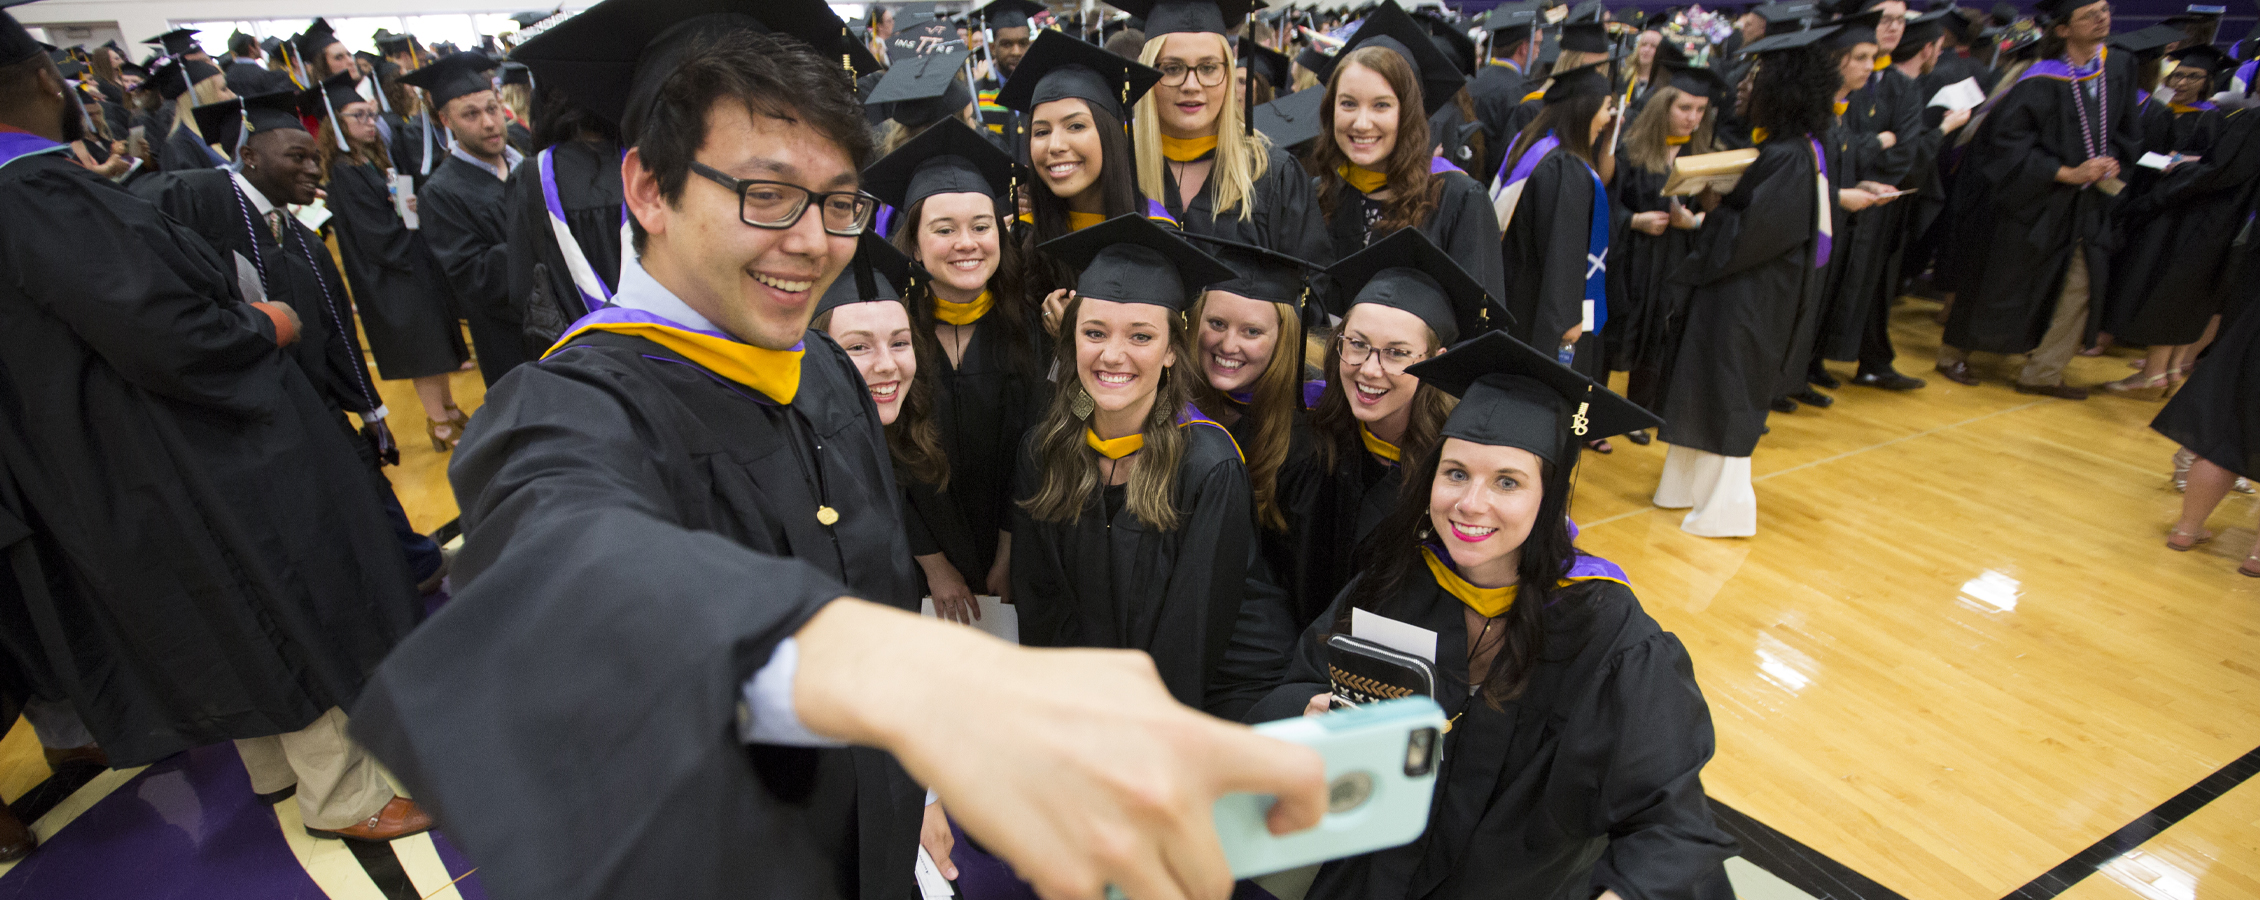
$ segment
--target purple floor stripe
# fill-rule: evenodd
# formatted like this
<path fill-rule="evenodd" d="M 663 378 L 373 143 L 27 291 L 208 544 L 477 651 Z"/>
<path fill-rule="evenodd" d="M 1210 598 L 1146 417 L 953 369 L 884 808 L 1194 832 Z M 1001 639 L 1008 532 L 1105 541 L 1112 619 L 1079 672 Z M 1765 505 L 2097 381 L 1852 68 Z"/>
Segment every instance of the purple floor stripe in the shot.
<path fill-rule="evenodd" d="M 431 835 L 440 858 L 445 865 L 451 879 L 463 876 L 474 868 L 457 848 L 453 847 L 440 833 L 433 831 Z M 455 886 L 464 900 L 489 900 L 476 874 L 456 882 Z"/>

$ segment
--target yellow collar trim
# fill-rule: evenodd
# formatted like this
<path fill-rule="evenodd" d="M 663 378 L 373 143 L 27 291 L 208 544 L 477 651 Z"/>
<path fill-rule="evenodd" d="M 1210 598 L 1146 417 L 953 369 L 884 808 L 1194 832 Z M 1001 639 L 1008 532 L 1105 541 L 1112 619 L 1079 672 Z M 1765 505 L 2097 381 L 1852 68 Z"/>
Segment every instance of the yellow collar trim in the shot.
<path fill-rule="evenodd" d="M 1890 67 L 1893 63 L 1892 57 L 1889 53 L 1878 54 L 1874 61 L 1874 71 L 1880 72 Z"/>
<path fill-rule="evenodd" d="M 1665 143 L 1670 146 L 1678 146 L 1685 145 L 1691 142 L 1691 135 L 1689 136 L 1665 136 Z"/>
<path fill-rule="evenodd" d="M 1360 436 L 1364 446 L 1371 453 L 1392 463 L 1400 463 L 1401 451 L 1399 447 L 1381 439 L 1373 434 L 1361 423 L 1359 427 Z"/>
<path fill-rule="evenodd" d="M 1177 139 L 1161 134 L 1160 139 L 1165 157 L 1173 161 L 1188 162 L 1194 161 L 1214 151 L 1218 144 L 1218 136 L 1214 135 L 1192 139 Z"/>
<path fill-rule="evenodd" d="M 2175 114 L 2183 114 L 2198 111 L 2202 108 L 2192 105 L 2186 105 L 2169 101 L 2169 107 L 2171 112 Z"/>
<path fill-rule="evenodd" d="M 1839 100 L 1834 102 L 1834 110 L 1836 115 L 1841 116 L 1848 110 L 1849 104 L 1848 100 Z"/>
<path fill-rule="evenodd" d="M 1068 215 L 1069 223 L 1072 231 L 1079 231 L 1100 224 L 1106 220 L 1106 215 L 1099 213 L 1086 213 L 1070 211 Z"/>
<path fill-rule="evenodd" d="M 1755 144 L 1762 144 L 1766 142 L 1769 135 L 1767 129 L 1760 127 L 1752 129 L 1752 142 Z"/>
<path fill-rule="evenodd" d="M 1345 164 L 1337 168 L 1338 175 L 1352 187 L 1362 193 L 1370 194 L 1385 188 L 1387 181 L 1387 174 L 1351 164 Z"/>
<path fill-rule="evenodd" d="M 1531 91 L 1522 98 L 1522 102 L 1528 102 L 1542 99 L 1545 92 L 1543 88 Z"/>
<path fill-rule="evenodd" d="M 686 360 L 719 376 L 752 389 L 777 403 L 789 405 L 796 396 L 801 377 L 803 350 L 771 350 L 715 336 L 650 322 L 597 322 L 565 334 L 548 352 L 553 353 L 583 332 L 600 331 L 631 335 L 649 340 L 681 356 Z"/>
<path fill-rule="evenodd" d="M 1504 67 L 1519 73 L 1523 71 L 1520 67 L 1510 60 L 1493 58 L 1486 61 L 1492 66 Z"/>
<path fill-rule="evenodd" d="M 975 300 L 961 303 L 945 300 L 935 296 L 935 316 L 939 321 L 956 326 L 968 325 L 976 322 L 989 312 L 995 303 L 992 291 L 984 290 Z"/>
<path fill-rule="evenodd" d="M 1085 437 L 1086 445 L 1109 459 L 1117 460 L 1142 450 L 1144 439 L 1142 432 L 1113 439 L 1100 439 L 1093 430 L 1087 427 Z"/>
<path fill-rule="evenodd" d="M 1519 590 L 1519 585 L 1510 585 L 1499 588 L 1480 588 L 1467 581 L 1439 560 L 1431 548 L 1424 546 L 1421 551 L 1424 562 L 1440 587 L 1467 606 L 1486 618 L 1499 616 L 1511 609 Z"/>

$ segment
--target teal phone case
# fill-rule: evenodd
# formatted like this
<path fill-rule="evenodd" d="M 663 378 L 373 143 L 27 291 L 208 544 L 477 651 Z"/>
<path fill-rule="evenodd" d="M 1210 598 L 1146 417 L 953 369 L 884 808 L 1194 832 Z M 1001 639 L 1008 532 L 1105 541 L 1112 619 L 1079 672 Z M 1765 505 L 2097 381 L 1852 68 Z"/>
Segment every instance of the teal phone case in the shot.
<path fill-rule="evenodd" d="M 1426 827 L 1442 752 L 1445 718 L 1440 707 L 1428 697 L 1410 697 L 1307 717 L 1275 721 L 1255 726 L 1259 734 L 1316 748 L 1326 761 L 1330 809 L 1316 827 L 1283 836 L 1271 835 L 1264 820 L 1275 799 L 1269 795 L 1231 794 L 1219 799 L 1214 808 L 1215 824 L 1234 877 L 1249 878 L 1404 844 L 1416 839 Z M 1415 732 L 1433 730 L 1425 773 L 1407 775 L 1408 749 Z"/>

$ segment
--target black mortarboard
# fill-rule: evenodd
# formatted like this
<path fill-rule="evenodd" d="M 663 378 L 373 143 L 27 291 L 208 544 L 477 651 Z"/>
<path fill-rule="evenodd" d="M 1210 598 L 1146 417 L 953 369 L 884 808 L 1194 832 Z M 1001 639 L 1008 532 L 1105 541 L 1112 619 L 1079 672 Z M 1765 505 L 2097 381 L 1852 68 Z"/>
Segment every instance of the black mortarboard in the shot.
<path fill-rule="evenodd" d="M 1449 25 L 1424 17 L 1430 24 L 1430 42 L 1451 60 L 1464 76 L 1472 77 L 1477 63 L 1474 43 L 1471 37 Z"/>
<path fill-rule="evenodd" d="M 1243 38 L 1238 42 L 1236 64 L 1261 74 L 1276 91 L 1292 86 L 1291 62 L 1287 56 L 1254 40 Z"/>
<path fill-rule="evenodd" d="M 279 130 L 306 130 L 299 116 L 301 100 L 299 91 L 283 90 L 196 106 L 191 110 L 204 142 L 220 147 L 233 157 L 242 143 L 254 134 Z"/>
<path fill-rule="evenodd" d="M 1493 47 L 1502 47 L 1527 39 L 1538 22 L 1538 9 L 1532 4 L 1524 2 L 1503 4 L 1493 9 L 1484 21 L 1484 27 L 1493 34 Z"/>
<path fill-rule="evenodd" d="M 531 87 L 533 82 L 530 68 L 521 63 L 510 61 L 505 61 L 500 64 L 498 83 L 502 85 L 520 84 Z"/>
<path fill-rule="evenodd" d="M 1297 306 L 1299 317 L 1307 283 L 1304 272 L 1324 272 L 1324 266 L 1251 244 L 1187 231 L 1184 236 L 1203 248 L 1207 248 L 1234 273 L 1233 279 L 1208 285 L 1208 289 L 1224 291 L 1252 299 Z"/>
<path fill-rule="evenodd" d="M 1899 55 L 1905 56 L 1910 52 L 1926 46 L 1944 36 L 1947 24 L 1946 17 L 1953 15 L 1951 7 L 1943 7 L 1909 19 L 1899 44 Z"/>
<path fill-rule="evenodd" d="M 2066 23 L 2076 11 L 2096 3 L 2108 2 L 2106 0 L 2035 0 L 2034 5 L 2037 11 L 2046 15 L 2050 23 Z"/>
<path fill-rule="evenodd" d="M 1030 18 L 1046 11 L 1047 7 L 1031 0 L 994 0 L 975 11 L 975 16 L 986 23 L 986 27 L 992 30 L 1030 26 Z"/>
<path fill-rule="evenodd" d="M 1039 249 L 1081 271 L 1075 290 L 1080 295 L 1121 303 L 1146 303 L 1181 312 L 1190 302 L 1195 291 L 1232 279 L 1235 273 L 1218 260 L 1140 214 L 1128 213 L 1039 245 Z"/>
<path fill-rule="evenodd" d="M 1409 366 L 1406 373 L 1460 399 L 1439 434 L 1484 445 L 1523 449 L 1557 465 L 1573 458 L 1575 444 L 1662 425 L 1662 419 L 1505 333 L 1493 332 L 1455 346 L 1438 356 Z"/>
<path fill-rule="evenodd" d="M 1012 178 L 1012 159 L 979 133 L 959 120 L 944 120 L 926 130 L 868 167 L 862 175 L 863 190 L 901 211 L 928 197 L 944 193 L 983 193 L 994 199 L 1008 199 Z"/>
<path fill-rule="evenodd" d="M 1323 81 L 1331 81 L 1334 70 L 1349 53 L 1367 44 L 1385 47 L 1396 52 L 1408 62 L 1421 81 L 1424 116 L 1433 115 L 1451 101 L 1467 80 L 1449 56 L 1430 41 L 1428 31 L 1391 0 L 1383 0 L 1332 58 L 1325 60 L 1324 68 L 1315 70 Z"/>
<path fill-rule="evenodd" d="M 997 104 L 1026 114 L 1042 103 L 1072 97 L 1094 103 L 1120 120 L 1127 120 L 1126 110 L 1160 80 L 1159 72 L 1058 31 L 1047 31 L 1035 41 L 998 94 Z"/>
<path fill-rule="evenodd" d="M 909 288 L 911 260 L 874 230 L 866 229 L 859 238 L 856 250 L 848 265 L 820 299 L 813 315 L 822 315 L 846 304 L 870 302 L 902 302 Z"/>
<path fill-rule="evenodd" d="M 1611 48 L 1613 43 L 1607 33 L 1607 9 L 1599 0 L 1588 0 L 1573 8 L 1561 29 L 1560 50 L 1594 53 L 1607 53 Z"/>
<path fill-rule="evenodd" d="M 956 115 L 973 102 L 973 95 L 958 77 L 971 52 L 961 47 L 947 52 L 898 57 L 865 100 L 865 105 L 882 110 L 891 118 L 907 127 L 923 127 Z"/>
<path fill-rule="evenodd" d="M 1511 317 L 1457 261 L 1436 246 L 1418 229 L 1405 227 L 1326 269 L 1337 289 L 1330 293 L 1332 315 L 1345 318 L 1353 305 L 1374 303 L 1410 312 L 1426 324 L 1445 346 L 1494 328 L 1505 327 Z"/>
<path fill-rule="evenodd" d="M 956 26 L 950 22 L 939 18 L 926 17 L 900 22 L 887 41 L 888 52 L 894 61 L 911 57 L 965 49 L 965 43 L 957 34 Z"/>
<path fill-rule="evenodd" d="M 2202 69 L 2209 73 L 2217 74 L 2228 68 L 2231 63 L 2229 56 L 2210 44 L 2193 44 L 2178 51 L 2175 56 L 2177 66 L 2190 66 Z"/>
<path fill-rule="evenodd" d="M 1317 86 L 1284 96 L 1256 107 L 1253 119 L 1254 128 L 1270 139 L 1276 147 L 1291 149 L 1317 138 L 1323 130 L 1321 115 L 1326 87 Z"/>
<path fill-rule="evenodd" d="M 145 84 L 154 85 L 162 99 L 171 101 L 187 93 L 194 84 L 223 74 L 215 65 L 199 60 L 190 60 L 176 57 L 168 60 L 154 72 Z"/>
<path fill-rule="evenodd" d="M 2163 55 L 2165 48 L 2173 43 L 2186 40 L 2187 36 L 2182 30 L 2169 25 L 2157 24 L 2136 31 L 2110 35 L 2105 43 L 2141 58 L 2154 60 Z"/>
<path fill-rule="evenodd" d="M 876 70 L 868 50 L 848 36 L 844 23 L 821 0 L 768 0 L 756 5 L 733 0 L 607 0 L 550 27 L 513 50 L 512 58 L 530 66 L 545 85 L 561 90 L 583 108 L 624 128 L 649 106 L 692 37 L 728 28 L 748 28 L 798 37 L 827 59 L 847 57 L 850 62 Z"/>
<path fill-rule="evenodd" d="M 1610 96 L 1615 93 L 1609 74 L 1610 60 L 1602 60 L 1554 73 L 1542 97 L 1543 104 L 1552 104 L 1581 97 Z"/>
<path fill-rule="evenodd" d="M 1294 59 L 1294 63 L 1319 76 L 1320 82 L 1325 80 L 1325 73 L 1330 71 L 1331 58 L 1328 54 L 1321 52 L 1317 45 L 1313 43 L 1303 48 Z"/>
<path fill-rule="evenodd" d="M 1790 2 L 1764 4 L 1755 11 L 1766 21 L 1765 37 L 1793 33 L 1814 25 L 1825 17 L 1818 4 L 1809 0 L 1794 0 Z"/>
<path fill-rule="evenodd" d="M 1861 43 L 1878 43 L 1876 30 L 1880 23 L 1883 13 L 1880 8 L 1869 8 L 1861 11 L 1851 12 L 1830 21 L 1837 29 L 1829 38 L 1830 46 L 1847 47 Z"/>
<path fill-rule="evenodd" d="M 149 73 L 147 68 L 137 63 L 127 62 L 119 66 L 120 74 L 131 75 L 147 80 Z"/>
<path fill-rule="evenodd" d="M 283 42 L 281 38 L 277 37 L 270 37 L 261 41 L 260 45 L 262 52 L 271 57 L 282 48 Z"/>
<path fill-rule="evenodd" d="M 342 42 L 336 36 L 332 27 L 323 18 L 316 18 L 305 31 L 294 39 L 295 47 L 301 56 L 309 60 L 320 58 L 328 45 Z"/>
<path fill-rule="evenodd" d="M 316 88 L 308 90 L 306 107 L 310 109 L 321 109 L 324 102 L 328 104 L 324 115 L 332 114 L 353 103 L 366 101 L 359 93 L 358 81 L 352 72 L 338 72 L 326 79 Z M 320 90 L 322 94 L 314 94 L 314 90 Z"/>
<path fill-rule="evenodd" d="M 2013 23 L 2018 17 L 2019 13 L 2015 6 L 2007 2 L 1996 2 L 1989 11 L 1988 16 L 1998 26 L 2007 26 Z"/>
<path fill-rule="evenodd" d="M 521 30 L 529 28 L 551 17 L 553 12 L 527 11 L 513 14 L 507 17 L 518 25 Z"/>
<path fill-rule="evenodd" d="M 372 40 L 380 52 L 388 55 L 407 52 L 411 49 L 412 36 L 405 34 L 396 34 L 380 28 L 373 36 Z"/>
<path fill-rule="evenodd" d="M 1685 65 L 1667 65 L 1671 86 L 1685 94 L 1719 100 L 1732 97 L 1732 88 L 1724 78 L 1708 67 Z"/>
<path fill-rule="evenodd" d="M 161 45 L 166 55 L 179 56 L 190 53 L 204 53 L 203 49 L 194 38 L 199 32 L 193 29 L 179 28 L 145 40 L 141 43 Z"/>
<path fill-rule="evenodd" d="M 1792 50 L 1808 46 L 1831 36 L 1839 29 L 1831 25 L 1779 34 L 1770 34 L 1750 43 L 1740 50 L 1738 55 L 1755 55 Z"/>
<path fill-rule="evenodd" d="M 1250 10 L 1249 0 L 1108 0 L 1109 4 L 1145 21 L 1143 30 L 1149 39 L 1172 33 L 1210 33 L 1221 34 L 1245 20 Z"/>
<path fill-rule="evenodd" d="M 479 52 L 462 52 L 443 57 L 414 71 L 399 76 L 402 83 L 423 89 L 430 94 L 435 109 L 444 109 L 451 101 L 460 97 L 492 89 L 495 85 L 486 73 L 496 68 L 496 61 Z"/>

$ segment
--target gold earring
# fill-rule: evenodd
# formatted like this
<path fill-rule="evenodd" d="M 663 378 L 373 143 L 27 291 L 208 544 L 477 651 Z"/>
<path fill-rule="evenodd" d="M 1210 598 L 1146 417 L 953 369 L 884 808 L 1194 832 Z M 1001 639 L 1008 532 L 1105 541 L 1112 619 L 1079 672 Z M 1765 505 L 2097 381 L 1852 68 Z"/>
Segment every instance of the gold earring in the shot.
<path fill-rule="evenodd" d="M 1095 410 L 1095 399 L 1083 386 L 1077 385 L 1076 393 L 1071 399 L 1071 412 L 1076 419 L 1089 419 Z"/>

